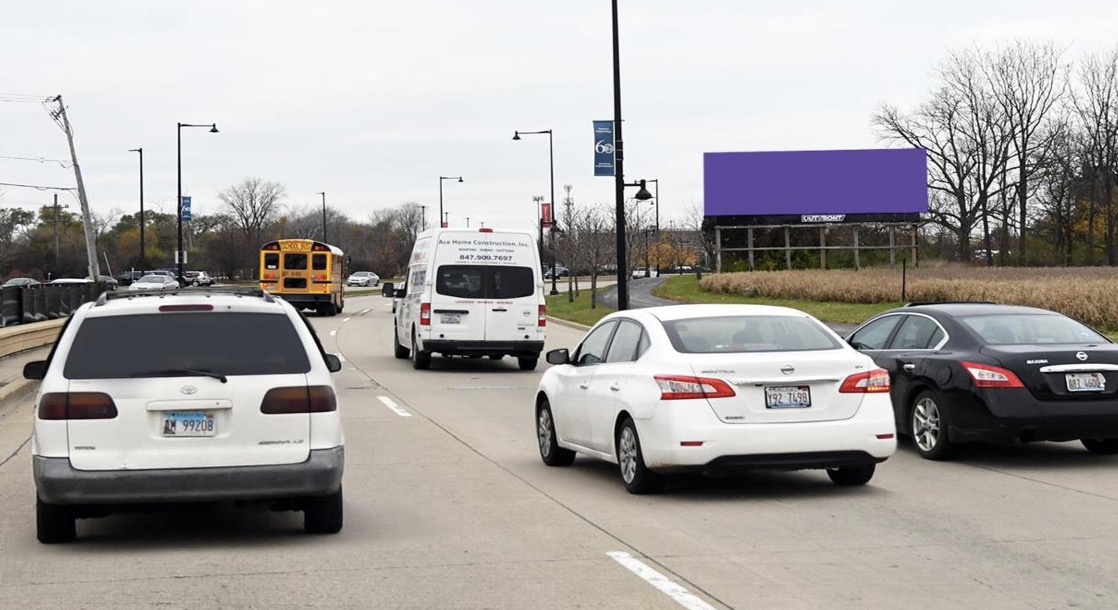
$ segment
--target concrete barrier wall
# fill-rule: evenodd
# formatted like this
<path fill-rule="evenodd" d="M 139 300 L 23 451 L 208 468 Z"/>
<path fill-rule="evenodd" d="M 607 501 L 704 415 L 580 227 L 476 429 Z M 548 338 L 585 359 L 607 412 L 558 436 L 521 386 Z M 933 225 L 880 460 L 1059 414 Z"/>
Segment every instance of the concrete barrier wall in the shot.
<path fill-rule="evenodd" d="M 47 321 L 24 324 L 8 327 L 0 328 L 0 357 L 5 357 L 22 351 L 52 344 L 57 337 L 66 319 L 57 319 Z"/>

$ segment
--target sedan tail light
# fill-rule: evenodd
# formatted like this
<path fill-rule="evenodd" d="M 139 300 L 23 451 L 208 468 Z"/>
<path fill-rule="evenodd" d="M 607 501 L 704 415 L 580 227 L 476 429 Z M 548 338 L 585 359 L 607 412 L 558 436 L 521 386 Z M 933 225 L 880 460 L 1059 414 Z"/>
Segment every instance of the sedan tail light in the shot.
<path fill-rule="evenodd" d="M 839 389 L 839 393 L 882 393 L 890 391 L 890 381 L 888 372 L 883 369 L 875 369 L 870 371 L 854 374 L 849 376 L 844 380 Z"/>
<path fill-rule="evenodd" d="M 734 391 L 726 382 L 719 379 L 672 375 L 657 375 L 653 376 L 662 393 L 661 400 L 676 400 L 687 399 L 732 397 L 736 395 Z"/>
<path fill-rule="evenodd" d="M 119 414 L 113 400 L 108 394 L 96 392 L 81 392 L 63 393 L 48 393 L 43 395 L 40 401 L 38 409 L 38 417 L 42 420 L 74 420 L 113 419 Z"/>
<path fill-rule="evenodd" d="M 260 411 L 265 414 L 285 414 L 331 412 L 337 409 L 336 397 L 333 389 L 328 386 L 297 386 L 289 387 L 274 388 L 268 391 L 261 402 Z"/>
<path fill-rule="evenodd" d="M 963 367 L 972 378 L 976 387 L 983 388 L 1024 388 L 1024 383 L 1011 371 L 1001 367 L 967 361 L 960 361 Z"/>

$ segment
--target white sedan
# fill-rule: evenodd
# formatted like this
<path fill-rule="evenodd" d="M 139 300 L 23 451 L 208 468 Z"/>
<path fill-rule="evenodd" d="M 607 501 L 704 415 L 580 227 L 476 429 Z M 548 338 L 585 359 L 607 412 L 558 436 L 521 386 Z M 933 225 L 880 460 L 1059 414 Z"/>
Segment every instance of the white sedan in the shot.
<path fill-rule="evenodd" d="M 157 274 L 150 274 L 142 277 L 128 286 L 128 289 L 132 291 L 147 290 L 162 290 L 167 289 L 171 290 L 180 288 L 178 282 L 170 276 Z"/>
<path fill-rule="evenodd" d="M 863 485 L 872 478 L 876 465 L 894 454 L 897 445 L 888 374 L 812 316 L 791 308 L 754 305 L 715 305 L 695 304 L 638 309 L 611 313 L 593 327 L 574 350 L 558 349 L 546 354 L 551 366 L 542 377 L 535 399 L 535 421 L 541 457 L 547 466 L 570 466 L 577 452 L 618 464 L 623 485 L 633 494 L 659 491 L 666 472 L 679 471 L 715 472 L 756 469 L 825 469 L 833 482 L 840 485 Z"/>

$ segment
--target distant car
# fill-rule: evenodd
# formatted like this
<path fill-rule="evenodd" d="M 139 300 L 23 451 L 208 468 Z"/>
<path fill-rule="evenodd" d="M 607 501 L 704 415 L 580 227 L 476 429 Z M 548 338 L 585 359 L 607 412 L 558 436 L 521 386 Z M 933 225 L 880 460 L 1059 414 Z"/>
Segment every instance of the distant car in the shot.
<path fill-rule="evenodd" d="M 958 444 L 978 440 L 1039 441 L 1079 441 L 1092 454 L 1118 454 L 1118 346 L 1095 330 L 1065 315 L 1038 308 L 987 303 L 930 303 L 912 305 L 883 312 L 854 330 L 846 339 L 854 348 L 873 358 L 891 376 L 891 397 L 898 433 L 911 435 L 918 454 L 932 460 L 948 459 Z"/>
<path fill-rule="evenodd" d="M 666 473 L 684 470 L 707 472 L 759 469 L 785 470 L 824 469 L 836 485 L 863 485 L 871 479 L 877 464 L 894 455 L 896 444 L 887 372 L 845 343 L 820 321 L 796 309 L 770 306 L 694 304 L 635 309 L 611 313 L 594 326 L 574 350 L 556 349 L 546 355 L 551 366 L 543 375 L 533 402 L 540 459 L 549 466 L 569 466 L 577 452 L 617 464 L 622 484 L 632 494 L 658 491 Z"/>
<path fill-rule="evenodd" d="M 119 281 L 115 278 L 111 276 L 104 275 L 100 275 L 100 282 L 104 285 L 107 290 L 116 290 L 119 285 Z M 93 280 L 88 276 L 84 279 L 91 281 Z"/>
<path fill-rule="evenodd" d="M 563 277 L 567 277 L 571 274 L 567 267 L 559 265 L 555 265 L 555 278 Z M 549 266 L 544 269 L 544 278 L 549 279 L 552 277 L 552 268 Z"/>
<path fill-rule="evenodd" d="M 178 281 L 177 271 L 164 269 L 160 269 L 158 270 L 153 270 L 145 271 L 143 275 L 163 275 L 169 277 L 176 282 L 179 287 L 185 287 L 186 283 Z"/>
<path fill-rule="evenodd" d="M 128 289 L 133 291 L 146 290 L 158 290 L 175 289 L 179 288 L 179 284 L 175 279 L 165 275 L 157 274 L 146 275 L 131 284 Z"/>
<path fill-rule="evenodd" d="M 214 284 L 214 279 L 204 271 L 184 271 L 184 276 L 187 284 L 194 286 L 210 286 Z"/>
<path fill-rule="evenodd" d="M 632 272 L 631 276 L 633 279 L 642 278 L 646 277 L 646 268 L 635 268 Z"/>
<path fill-rule="evenodd" d="M 33 287 L 40 286 L 41 282 L 33 278 L 21 277 L 12 278 L 3 283 L 1 287 L 5 288 L 12 287 Z"/>
<path fill-rule="evenodd" d="M 49 282 L 50 285 L 64 285 L 87 284 L 92 284 L 93 280 L 86 278 L 57 278 Z"/>
<path fill-rule="evenodd" d="M 118 274 L 116 277 L 119 286 L 127 286 L 147 274 L 147 273 L 141 270 L 131 270 Z"/>
<path fill-rule="evenodd" d="M 379 285 L 380 279 L 378 275 L 370 271 L 360 271 L 352 273 L 347 279 L 346 284 L 348 286 L 354 286 L 373 287 Z"/>

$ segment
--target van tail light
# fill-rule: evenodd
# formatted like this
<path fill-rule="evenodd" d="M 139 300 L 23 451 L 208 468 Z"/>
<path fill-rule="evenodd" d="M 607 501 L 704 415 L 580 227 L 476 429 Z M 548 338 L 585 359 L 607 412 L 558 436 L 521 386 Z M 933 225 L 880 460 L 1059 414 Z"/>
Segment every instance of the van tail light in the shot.
<path fill-rule="evenodd" d="M 844 380 L 839 389 L 839 393 L 884 393 L 890 391 L 890 381 L 888 372 L 883 369 L 875 369 L 870 371 L 854 374 L 849 376 Z"/>
<path fill-rule="evenodd" d="M 328 386 L 297 386 L 289 387 L 273 388 L 266 393 L 260 407 L 261 412 L 265 414 L 286 414 L 331 412 L 336 411 L 337 407 L 336 397 L 333 389 Z"/>
<path fill-rule="evenodd" d="M 40 401 L 38 409 L 38 417 L 42 420 L 76 420 L 113 419 L 119 414 L 113 400 L 108 394 L 96 392 L 75 392 L 73 393 L 48 393 L 43 395 Z"/>
<path fill-rule="evenodd" d="M 540 304 L 538 310 L 538 327 L 546 327 L 547 306 Z"/>
<path fill-rule="evenodd" d="M 1024 388 L 1024 384 L 1011 370 L 991 365 L 965 361 L 960 361 L 963 367 L 972 378 L 976 387 L 983 388 Z"/>
<path fill-rule="evenodd" d="M 420 307 L 419 324 L 422 326 L 429 326 L 431 322 L 431 303 L 421 303 Z"/>
<path fill-rule="evenodd" d="M 689 376 L 665 375 L 657 375 L 653 376 L 661 391 L 661 400 L 673 400 L 732 397 L 736 395 L 733 389 L 724 381 L 718 379 Z"/>
<path fill-rule="evenodd" d="M 490 228 L 481 228 L 480 227 L 479 232 L 484 233 L 492 233 L 494 229 Z"/>

